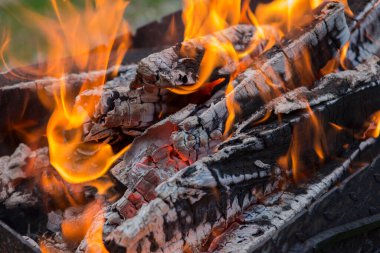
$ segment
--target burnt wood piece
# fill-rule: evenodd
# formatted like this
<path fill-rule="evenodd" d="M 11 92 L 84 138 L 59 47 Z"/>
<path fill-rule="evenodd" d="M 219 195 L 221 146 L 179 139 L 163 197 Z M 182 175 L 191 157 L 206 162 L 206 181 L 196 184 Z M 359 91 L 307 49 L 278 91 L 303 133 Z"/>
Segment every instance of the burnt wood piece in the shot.
<path fill-rule="evenodd" d="M 302 56 L 309 52 L 312 56 L 311 64 L 313 68 L 313 76 L 330 59 L 334 56 L 339 49 L 347 40 L 349 35 L 343 12 L 343 5 L 334 2 L 323 4 L 314 15 L 314 21 L 302 30 L 291 35 L 292 41 L 290 38 L 284 41 L 282 47 L 276 47 L 259 58 L 257 68 L 248 70 L 242 74 L 236 79 L 234 93 L 227 96 L 234 96 L 234 103 L 239 104 L 242 111 L 237 120 L 247 118 L 261 107 L 265 102 L 264 96 L 274 97 L 279 94 L 269 88 L 265 80 L 269 79 L 281 89 L 290 89 L 300 83 L 298 76 L 306 76 L 302 64 Z M 125 155 L 126 169 L 122 170 L 114 170 L 113 173 L 118 180 L 124 182 L 127 174 L 135 165 L 152 161 L 153 167 L 163 168 L 167 167 L 166 161 L 170 161 L 174 167 L 172 156 L 177 158 L 174 161 L 182 160 L 186 163 L 194 162 L 202 156 L 212 153 L 214 149 L 223 139 L 222 135 L 228 112 L 226 106 L 226 99 L 223 95 L 217 99 L 212 99 L 205 104 L 196 108 L 192 107 L 184 109 L 179 112 L 180 117 L 174 116 L 151 127 L 142 135 L 134 140 L 132 147 Z M 168 152 L 171 156 L 160 156 L 158 150 L 166 150 L 175 152 Z M 302 83 L 311 85 L 314 78 L 310 78 L 309 83 Z"/>
<path fill-rule="evenodd" d="M 315 114 L 321 122 L 321 127 L 328 141 L 326 164 L 318 163 L 313 156 L 313 143 L 308 143 L 305 135 L 305 145 L 300 157 L 315 169 L 341 162 L 340 157 L 344 157 L 347 152 L 343 146 L 348 143 L 352 150 L 363 145 L 351 134 L 362 128 L 363 124 L 372 113 L 380 109 L 380 102 L 377 98 L 380 91 L 379 75 L 380 69 L 377 59 L 365 65 L 361 65 L 359 70 L 342 72 L 324 77 L 313 90 L 300 88 L 277 100 L 274 112 L 290 114 L 282 116 L 282 122 L 271 120 L 265 124 L 253 127 L 248 131 L 239 134 L 222 146 L 220 151 L 202 159 L 182 170 L 165 182 L 159 185 L 155 191 L 157 197 L 138 211 L 136 216 L 119 224 L 124 218 L 120 216 L 123 206 L 118 202 L 109 208 L 105 215 L 106 221 L 104 229 L 105 237 L 111 248 L 117 245 L 127 248 L 127 252 L 135 252 L 139 249 L 166 252 L 181 251 L 188 247 L 198 246 L 209 234 L 213 228 L 227 224 L 237 214 L 246 208 L 249 204 L 262 199 L 267 195 L 280 190 L 285 176 L 277 165 L 278 158 L 285 154 L 296 131 L 307 129 L 312 122 L 310 114 L 301 111 L 307 108 L 307 104 L 296 103 L 301 96 L 311 105 Z M 328 123 L 331 122 L 344 126 L 353 131 L 338 131 Z M 349 168 L 345 162 L 344 169 Z"/>
<path fill-rule="evenodd" d="M 53 87 L 58 87 L 64 80 L 68 94 L 76 95 L 79 91 L 83 83 L 87 83 L 91 82 L 98 83 L 105 78 L 110 78 L 115 71 L 114 67 L 104 71 L 95 71 L 86 73 L 74 74 L 69 74 L 61 79 L 48 77 L 33 81 L 21 82 L 6 86 L 0 87 L 0 137 L 0 142 L 5 143 L 0 148 L 0 155 L 11 154 L 21 141 L 26 141 L 19 139 L 17 129 L 31 122 L 34 123 L 33 127 L 37 129 L 45 124 L 49 118 L 50 112 L 43 104 L 40 98 L 41 94 L 46 100 L 53 101 Z M 128 70 L 128 66 L 121 66 L 118 72 L 122 73 Z"/>
<path fill-rule="evenodd" d="M 349 67 L 353 67 L 367 59 L 380 50 L 380 45 L 379 41 L 380 37 L 380 0 L 372 0 L 370 1 L 356 1 L 352 5 L 354 11 L 357 16 L 349 23 L 351 32 L 350 45 L 347 52 L 346 59 L 346 63 Z"/>
<path fill-rule="evenodd" d="M 255 37 L 256 28 L 251 25 L 236 25 L 211 35 L 188 40 L 180 43 L 174 46 L 157 53 L 155 53 L 141 60 L 138 67 L 136 80 L 133 85 L 138 87 L 144 85 L 154 85 L 158 87 L 167 87 L 174 88 L 180 86 L 189 86 L 193 85 L 197 82 L 200 65 L 208 45 L 216 39 L 221 43 L 231 43 L 237 52 L 243 52 L 249 48 Z M 236 63 L 225 53 L 221 52 L 217 57 L 223 62 L 216 70 L 217 73 L 213 74 L 210 81 L 223 77 L 227 77 L 238 69 Z M 261 53 L 265 46 L 264 40 L 262 45 L 258 45 L 256 49 L 251 52 L 251 58 L 256 56 Z"/>
<path fill-rule="evenodd" d="M 186 97 L 182 99 L 178 99 L 176 95 L 165 89 L 151 86 L 147 86 L 136 88 L 131 88 L 131 83 L 134 79 L 136 74 L 136 65 L 130 65 L 128 71 L 123 72 L 117 77 L 109 81 L 102 87 L 84 91 L 77 98 L 77 104 L 89 97 L 95 96 L 99 101 L 90 120 L 84 125 L 84 141 L 98 141 L 103 139 L 112 138 L 116 141 L 125 138 L 125 135 L 134 136 L 140 135 L 145 129 L 166 116 L 174 113 L 187 105 L 192 97 Z"/>
<path fill-rule="evenodd" d="M 325 252 L 353 252 L 370 245 L 365 245 L 366 241 L 361 239 L 366 233 L 379 227 L 379 189 L 380 185 L 377 179 L 380 169 L 379 155 L 380 146 L 379 140 L 369 139 L 360 144 L 358 148 L 351 150 L 349 158 L 344 161 L 325 169 L 309 183 L 288 189 L 281 195 L 275 203 L 255 205 L 247 209 L 240 218 L 243 222 L 233 231 L 224 235 L 224 240 L 220 240 L 218 246 L 214 251 L 222 253 L 238 251 L 244 253 L 275 252 L 290 252 L 295 253 L 320 251 Z M 340 182 L 343 177 L 344 181 Z"/>

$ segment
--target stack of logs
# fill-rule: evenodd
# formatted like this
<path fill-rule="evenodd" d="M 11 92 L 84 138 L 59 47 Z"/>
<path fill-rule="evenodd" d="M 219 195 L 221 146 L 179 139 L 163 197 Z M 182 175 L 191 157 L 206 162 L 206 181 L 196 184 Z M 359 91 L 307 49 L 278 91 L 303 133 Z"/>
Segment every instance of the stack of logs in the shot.
<path fill-rule="evenodd" d="M 267 50 L 265 41 L 246 57 L 236 63 L 221 52 L 225 65 L 216 67 L 204 88 L 187 95 L 179 95 L 172 90 L 187 90 L 198 82 L 200 65 L 208 42 L 212 37 L 232 43 L 237 52 L 244 52 L 255 38 L 256 27 L 249 25 L 238 25 L 208 36 L 193 39 L 150 55 L 135 64 L 120 67 L 117 77 L 108 81 L 102 88 L 84 91 L 75 100 L 79 105 L 85 96 L 99 96 L 99 102 L 84 126 L 84 142 L 107 141 L 116 146 L 134 137 L 130 151 L 109 172 L 126 191 L 120 199 L 107 207 L 99 219 L 105 218 L 103 237 L 106 247 L 112 252 L 177 252 L 197 250 L 226 252 L 244 248 L 247 253 L 272 236 L 274 232 L 346 176 L 355 158 L 377 142 L 363 132 L 363 125 L 373 112 L 380 110 L 380 61 L 375 55 L 380 48 L 376 40 L 380 38 L 380 1 L 371 0 L 351 5 L 355 17 L 344 16 L 344 5 L 336 2 L 325 2 L 311 13 L 311 21 L 295 29 L 273 47 Z M 25 177 L 27 160 L 45 155 L 45 162 L 38 165 L 51 173 L 52 168 L 46 163 L 48 150 L 44 149 L 33 151 L 21 145 L 13 156 L 1 158 L 2 189 L 0 200 L 7 210 L 15 209 L 18 203 L 38 207 L 39 193 L 18 191 L 36 180 L 34 176 Z M 304 192 L 298 193 L 294 188 L 292 171 L 284 168 L 292 165 L 279 162 L 297 137 L 303 143 L 298 155 L 304 166 L 299 173 L 315 179 L 312 183 L 299 186 Z M 322 76 L 324 67 L 336 59 L 344 45 L 349 42 L 345 65 L 351 69 Z M 67 84 L 75 87 L 84 80 L 94 81 L 105 72 L 99 72 L 66 75 Z M 43 89 L 48 93 L 51 85 L 59 79 L 46 79 L 20 84 L 20 89 Z M 240 107 L 231 129 L 226 129 L 229 100 Z M 321 141 L 325 157 L 322 161 L 314 151 L 312 136 L 322 132 Z M 240 65 L 249 66 L 234 79 L 230 79 Z M 87 244 L 83 239 L 76 252 L 85 252 Z M 233 92 L 226 94 L 226 87 L 232 81 Z M 215 236 L 216 231 L 224 231 L 223 236 Z M 29 201 L 19 203 L 27 194 Z M 244 247 L 238 244 L 240 238 L 245 242 Z M 316 131 L 315 118 L 320 122 Z M 197 52 L 189 57 L 188 52 Z"/>

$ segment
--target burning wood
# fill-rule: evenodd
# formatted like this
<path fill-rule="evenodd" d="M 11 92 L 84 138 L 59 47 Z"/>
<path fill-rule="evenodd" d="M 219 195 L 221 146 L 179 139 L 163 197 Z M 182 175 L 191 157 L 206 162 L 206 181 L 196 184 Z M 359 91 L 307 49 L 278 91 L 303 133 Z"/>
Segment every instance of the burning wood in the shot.
<path fill-rule="evenodd" d="M 179 86 L 191 86 L 196 84 L 199 80 L 199 75 L 200 65 L 204 57 L 208 50 L 212 51 L 212 44 L 215 39 L 219 44 L 230 43 L 236 51 L 242 53 L 248 50 L 246 61 L 248 66 L 252 63 L 253 59 L 263 51 L 266 45 L 267 41 L 257 39 L 260 37 L 256 35 L 256 27 L 249 25 L 237 25 L 211 35 L 185 41 L 175 46 L 149 56 L 140 61 L 137 71 L 137 78 L 133 85 L 139 86 L 148 84 L 163 87 L 175 88 Z M 228 58 L 231 56 L 221 50 L 212 56 L 217 58 L 220 63 L 213 67 L 216 73 L 211 74 L 210 82 L 222 77 L 227 78 L 238 68 L 233 60 Z"/>
<path fill-rule="evenodd" d="M 135 139 L 131 149 L 126 155 L 125 160 L 128 161 L 127 169 L 121 170 L 114 170 L 113 175 L 122 182 L 127 178 L 126 174 L 135 166 L 145 162 L 154 161 L 153 167 L 163 168 L 174 167 L 166 163 L 167 159 L 172 162 L 179 160 L 179 166 L 173 166 L 179 168 L 184 161 L 188 163 L 208 154 L 223 140 L 224 129 L 229 113 L 227 108 L 229 99 L 233 98 L 233 102 L 238 104 L 242 111 L 236 118 L 236 122 L 241 121 L 248 117 L 262 106 L 267 98 L 278 96 L 283 91 L 294 88 L 300 83 L 299 77 L 305 71 L 304 64 L 295 64 L 302 61 L 302 55 L 309 54 L 324 56 L 312 58 L 311 66 L 317 66 L 307 73 L 309 82 L 304 82 L 305 85 L 311 85 L 319 70 L 336 54 L 340 46 L 344 44 L 348 38 L 348 32 L 343 11 L 343 6 L 335 3 L 328 3 L 315 12 L 323 15 L 315 14 L 316 20 L 305 29 L 303 33 L 295 33 L 292 39 L 287 39 L 281 48 L 275 47 L 258 59 L 256 67 L 245 72 L 236 79 L 234 91 L 215 103 L 209 101 L 209 107 L 200 107 L 193 111 L 182 110 L 178 113 L 179 117 L 174 116 L 165 121 L 168 123 L 161 123 L 147 130 L 145 134 Z M 167 154 L 171 154 L 171 150 L 175 151 L 176 155 L 164 156 L 163 163 L 154 158 L 157 148 L 163 148 Z M 146 146 L 152 146 L 156 149 L 146 150 Z M 183 115 L 190 115 L 179 121 Z M 155 138 L 150 134 L 154 132 Z"/>
<path fill-rule="evenodd" d="M 54 109 L 46 129 L 49 148 L 32 150 L 22 144 L 11 157 L 0 157 L 0 200 L 6 212 L 20 209 L 41 209 L 43 228 L 32 228 L 33 233 L 49 232 L 40 245 L 43 251 L 67 250 L 81 252 L 98 251 L 156 252 L 221 251 L 235 249 L 239 233 L 250 232 L 243 240 L 252 240 L 250 247 L 273 235 L 274 227 L 281 227 L 318 197 L 344 178 L 350 165 L 368 147 L 375 143 L 380 131 L 379 110 L 380 74 L 379 59 L 373 56 L 379 48 L 374 39 L 378 35 L 378 0 L 354 5 L 355 19 L 347 7 L 337 2 L 325 2 L 318 6 L 317 1 L 292 4 L 276 0 L 265 9 L 262 4 L 257 7 L 263 14 L 256 17 L 246 3 L 241 6 L 239 1 L 227 0 L 220 6 L 213 1 L 203 6 L 204 19 L 194 20 L 194 1 L 185 1 L 185 42 L 148 56 L 137 63 L 119 68 L 117 77 L 110 78 L 117 68 L 80 74 L 67 74 L 62 66 L 55 66 L 51 74 L 62 78 L 49 78 L 0 88 L 0 98 L 15 91 L 31 91 L 37 100 L 37 91 L 43 90 L 54 103 Z M 97 36 L 97 32 L 115 37 L 118 31 L 129 31 L 122 25 L 104 22 L 111 11 L 118 14 L 114 20 L 121 20 L 126 3 L 120 0 L 109 5 L 102 1 L 82 15 L 69 7 L 74 17 L 83 17 L 84 26 L 79 36 L 82 40 Z M 77 20 L 61 14 L 55 5 L 60 22 L 52 22 L 53 30 L 42 24 L 43 31 L 50 31 L 58 40 L 49 41 L 60 49 L 67 48 L 78 53 L 76 45 L 62 45 L 62 41 L 79 42 L 70 29 Z M 115 42 L 111 38 L 100 53 L 99 62 L 72 55 L 76 67 L 83 71 L 89 66 L 104 70 L 109 64 L 108 54 Z M 342 71 L 330 67 L 340 55 L 341 67 L 356 66 L 353 70 Z M 116 188 L 105 173 L 113 166 L 110 174 L 120 183 Z M 247 208 L 255 218 L 250 220 L 241 215 Z M 7 103 L 4 112 L 8 119 L 12 103 Z M 117 48 L 118 53 L 126 51 L 127 43 Z M 116 56 L 115 65 L 121 64 L 122 54 Z M 219 15 L 208 15 L 207 11 L 220 11 Z M 285 5 L 288 15 L 280 15 Z M 255 225 L 246 229 L 247 221 Z M 305 194 L 297 194 L 300 189 L 306 190 Z M 321 181 L 310 183 L 311 177 Z M 273 14 L 279 19 L 273 24 Z M 124 192 L 122 197 L 113 191 Z M 131 145 L 121 146 L 133 140 Z M 369 32 L 375 37 L 368 39 Z"/>
<path fill-rule="evenodd" d="M 281 189 L 282 182 L 281 171 L 276 163 L 278 157 L 289 146 L 292 129 L 299 125 L 299 129 L 304 129 L 310 124 L 311 118 L 309 114 L 297 115 L 287 116 L 286 120 L 279 125 L 274 122 L 263 126 L 254 127 L 249 132 L 238 135 L 222 146 L 222 149 L 210 157 L 202 159 L 178 173 L 173 177 L 156 188 L 157 197 L 139 211 L 136 216 L 123 222 L 114 230 L 115 218 L 106 223 L 105 231 L 112 231 L 110 235 L 105 237 L 132 252 L 136 251 L 138 246 L 145 250 L 151 247 L 169 252 L 199 245 L 209 234 L 213 228 L 229 222 L 234 216 L 250 204 L 275 191 Z M 334 142 L 329 143 L 330 157 L 338 156 L 338 148 L 350 140 L 349 145 L 355 145 L 355 141 L 345 133 L 337 133 L 334 128 L 329 130 L 327 122 L 332 120 L 344 110 L 344 104 L 350 102 L 356 104 L 357 98 L 364 98 L 369 101 L 356 106 L 349 117 L 339 119 L 339 123 L 345 125 L 350 124 L 354 126 L 364 121 L 368 115 L 360 115 L 362 111 L 372 112 L 377 110 L 380 104 L 375 102 L 371 96 L 376 97 L 373 90 L 374 85 L 379 89 L 378 79 L 380 72 L 376 59 L 367 65 L 361 66 L 355 71 L 342 72 L 328 76 L 320 81 L 313 90 L 309 91 L 305 88 L 301 88 L 275 100 L 273 104 L 274 112 L 279 114 L 295 112 L 302 108 L 306 110 L 308 103 L 312 106 L 322 105 L 314 109 L 326 124 L 324 128 Z M 313 147 L 304 147 L 304 152 L 301 157 L 310 156 Z M 123 213 L 122 206 L 115 205 L 119 213 Z M 105 216 L 109 217 L 118 216 L 114 213 Z M 307 102 L 299 103 L 301 97 Z M 326 94 L 322 98 L 319 94 Z"/>

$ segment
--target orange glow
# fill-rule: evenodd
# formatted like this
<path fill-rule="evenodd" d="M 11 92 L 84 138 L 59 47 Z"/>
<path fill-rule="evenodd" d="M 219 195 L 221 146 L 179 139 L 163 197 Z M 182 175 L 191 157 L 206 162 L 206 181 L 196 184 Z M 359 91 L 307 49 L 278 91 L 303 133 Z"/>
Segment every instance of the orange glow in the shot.
<path fill-rule="evenodd" d="M 231 80 L 228 85 L 225 94 L 226 92 L 226 103 L 228 114 L 225 125 L 224 134 L 223 132 L 224 139 L 227 139 L 231 133 L 232 128 L 233 128 L 235 121 L 236 115 L 240 110 L 239 104 L 234 102 L 234 94 L 232 82 Z"/>
<path fill-rule="evenodd" d="M 329 124 L 335 129 L 338 131 L 343 131 L 344 129 L 345 128 L 341 126 L 331 122 Z"/>
<path fill-rule="evenodd" d="M 368 126 L 364 134 L 364 138 L 370 138 L 370 137 L 374 138 L 378 138 L 380 135 L 380 111 L 378 111 L 376 112 L 370 116 L 370 118 Z"/>
<path fill-rule="evenodd" d="M 65 239 L 65 241 L 70 243 L 75 244 L 79 243 L 83 238 L 89 239 L 92 247 L 96 242 L 96 246 L 103 250 L 97 252 L 108 252 L 105 248 L 102 241 L 102 237 L 99 238 L 98 232 L 90 235 L 92 236 L 86 236 L 89 229 L 96 217 L 102 209 L 103 205 L 102 201 L 97 200 L 89 204 L 82 210 L 72 210 L 70 216 L 64 219 L 61 226 L 63 238 Z M 103 225 L 103 221 L 100 228 L 101 230 Z"/>
<path fill-rule="evenodd" d="M 296 125 L 293 130 L 292 137 L 289 149 L 286 155 L 279 158 L 278 163 L 281 168 L 293 171 L 292 172 L 293 178 L 295 183 L 298 183 L 306 179 L 306 177 L 314 170 L 313 163 L 306 164 L 304 160 L 304 152 L 309 152 L 310 149 L 313 150 L 316 156 L 319 163 L 323 163 L 326 158 L 325 154 L 327 153 L 327 142 L 326 137 L 324 133 L 324 129 L 319 120 L 315 114 L 309 106 L 307 106 L 307 111 L 309 115 L 310 122 L 304 126 Z"/>
<path fill-rule="evenodd" d="M 347 54 L 350 44 L 350 42 L 348 42 L 342 47 L 339 60 L 340 58 L 340 66 L 345 70 L 349 69 L 348 68 L 346 65 L 345 61 L 347 56 Z"/>

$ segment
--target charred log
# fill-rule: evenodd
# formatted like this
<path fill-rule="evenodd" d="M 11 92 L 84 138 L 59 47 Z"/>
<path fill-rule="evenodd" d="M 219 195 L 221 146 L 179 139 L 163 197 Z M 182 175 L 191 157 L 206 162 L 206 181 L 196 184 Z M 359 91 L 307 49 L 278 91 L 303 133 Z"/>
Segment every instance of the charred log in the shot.
<path fill-rule="evenodd" d="M 263 95 L 274 97 L 277 93 L 265 82 L 269 80 L 280 89 L 290 89 L 299 83 L 298 75 L 303 74 L 302 55 L 311 54 L 313 70 L 310 74 L 310 83 L 303 83 L 311 85 L 319 70 L 330 59 L 335 55 L 339 48 L 348 38 L 348 30 L 345 21 L 342 5 L 335 3 L 327 3 L 316 11 L 315 20 L 306 28 L 291 36 L 293 40 L 285 40 L 281 48 L 276 47 L 263 55 L 258 62 L 256 69 L 249 70 L 239 76 L 235 82 L 234 94 L 229 93 L 230 97 L 234 96 L 233 101 L 241 106 L 242 112 L 236 120 L 242 120 L 247 118 L 261 107 L 265 102 Z M 128 163 L 126 170 L 114 171 L 114 175 L 121 181 L 125 181 L 127 172 L 137 164 L 148 164 L 155 168 L 173 167 L 175 161 L 180 160 L 180 164 L 190 163 L 209 153 L 222 141 L 225 122 L 228 116 L 227 103 L 227 98 L 223 96 L 216 100 L 211 100 L 203 106 L 196 108 L 192 107 L 183 109 L 179 113 L 147 130 L 142 136 L 135 139 L 131 149 L 127 153 L 125 159 Z M 158 159 L 154 158 L 157 149 L 169 150 L 168 154 L 175 154 Z M 172 165 L 167 165 L 168 160 Z M 153 139 L 151 133 L 155 133 Z M 149 150 L 144 147 L 151 147 Z M 187 115 L 184 119 L 183 115 Z"/>
<path fill-rule="evenodd" d="M 278 113 L 289 113 L 280 124 L 274 122 L 255 127 L 233 138 L 223 146 L 221 150 L 209 157 L 200 160 L 180 172 L 156 188 L 157 197 L 141 209 L 134 218 L 128 219 L 114 229 L 116 221 L 124 218 L 118 216 L 122 211 L 117 203 L 113 206 L 114 210 L 108 213 L 108 217 L 119 217 L 118 219 L 113 218 L 111 222 L 106 221 L 105 232 L 113 231 L 106 238 L 116 244 L 127 248 L 129 253 L 136 251 L 137 247 L 148 250 L 152 246 L 163 251 L 182 250 L 186 247 L 197 245 L 208 236 L 212 228 L 225 224 L 250 204 L 261 199 L 266 195 L 281 189 L 283 174 L 277 164 L 278 158 L 286 153 L 291 141 L 292 134 L 297 129 L 305 129 L 310 123 L 310 115 L 306 113 L 297 113 L 301 109 L 308 108 L 306 103 L 301 107 L 291 100 L 287 102 L 289 98 L 298 98 L 301 94 L 313 106 L 313 110 L 323 124 L 324 132 L 330 141 L 328 145 L 329 155 L 328 161 L 336 161 L 335 157 L 345 156 L 343 145 L 348 143 L 351 147 L 358 147 L 361 143 L 348 132 L 337 132 L 328 122 L 334 122 L 352 129 L 360 128 L 369 115 L 380 108 L 380 103 L 376 98 L 380 90 L 380 85 L 378 81 L 380 70 L 376 60 L 365 67 L 361 66 L 360 71 L 349 71 L 331 75 L 325 78 L 311 91 L 301 88 L 294 91 L 285 99 L 280 98 L 275 102 Z M 313 153 L 311 144 L 310 147 L 304 147 L 304 153 L 300 154 L 301 159 Z M 320 99 L 315 99 L 322 91 L 326 95 Z M 349 114 L 345 113 L 347 107 L 352 109 Z M 310 166 L 315 166 L 315 161 L 311 161 Z M 317 164 L 318 169 L 324 164 Z M 348 168 L 346 163 L 344 169 Z"/>
<path fill-rule="evenodd" d="M 193 85 L 197 82 L 200 65 L 208 43 L 214 39 L 216 39 L 222 43 L 228 42 L 232 44 L 236 51 L 243 52 L 248 48 L 253 41 L 256 30 L 254 26 L 246 25 L 237 25 L 214 34 L 186 41 L 157 53 L 151 55 L 141 60 L 138 67 L 136 80 L 134 83 L 135 86 L 147 85 L 154 85 L 158 87 L 175 87 L 184 85 L 189 86 Z M 219 66 L 221 68 L 213 76 L 214 80 L 221 77 L 227 77 L 239 66 L 235 66 L 234 62 L 225 55 L 222 54 L 218 57 L 225 58 L 227 64 Z M 250 57 L 254 57 L 261 53 L 265 46 L 265 42 L 252 52 Z"/>

